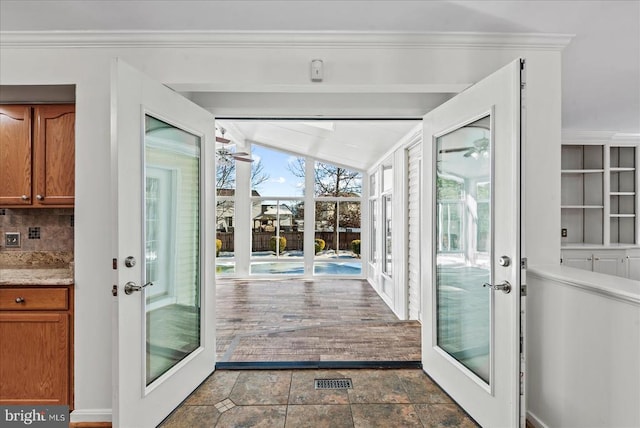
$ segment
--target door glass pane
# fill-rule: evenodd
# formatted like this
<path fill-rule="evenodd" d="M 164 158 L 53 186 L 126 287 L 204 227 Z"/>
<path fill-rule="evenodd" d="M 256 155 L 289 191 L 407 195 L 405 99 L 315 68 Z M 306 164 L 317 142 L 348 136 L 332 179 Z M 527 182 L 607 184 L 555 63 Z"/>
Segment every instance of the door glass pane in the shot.
<path fill-rule="evenodd" d="M 491 283 L 492 275 L 491 257 L 492 245 L 492 183 L 490 127 L 490 116 L 486 117 L 438 138 L 436 142 L 436 253 L 437 337 L 438 346 L 464 365 L 488 384 L 490 376 L 491 294 L 482 284 Z"/>
<path fill-rule="evenodd" d="M 145 288 L 146 338 L 146 384 L 148 385 L 200 346 L 200 144 L 200 138 L 147 115 L 145 119 L 145 252 L 145 282 L 154 284 Z"/>

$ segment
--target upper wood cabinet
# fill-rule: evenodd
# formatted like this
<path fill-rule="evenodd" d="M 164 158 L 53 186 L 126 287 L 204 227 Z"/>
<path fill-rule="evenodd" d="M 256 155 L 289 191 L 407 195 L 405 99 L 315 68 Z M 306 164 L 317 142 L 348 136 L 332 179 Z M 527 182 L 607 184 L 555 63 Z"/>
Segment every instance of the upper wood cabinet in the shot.
<path fill-rule="evenodd" d="M 57 105 L 17 106 L 0 106 L 0 183 L 0 206 L 49 207 L 70 207 L 74 205 L 75 171 L 75 105 Z"/>
<path fill-rule="evenodd" d="M 22 205 L 31 204 L 32 182 L 32 138 L 31 107 L 22 105 L 6 106 L 0 105 L 0 206 L 11 205 Z"/>

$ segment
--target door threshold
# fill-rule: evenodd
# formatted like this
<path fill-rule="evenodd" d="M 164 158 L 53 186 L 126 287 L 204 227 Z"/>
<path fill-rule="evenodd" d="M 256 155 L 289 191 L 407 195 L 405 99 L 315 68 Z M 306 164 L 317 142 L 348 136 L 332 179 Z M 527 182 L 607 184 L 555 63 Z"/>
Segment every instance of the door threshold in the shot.
<path fill-rule="evenodd" d="M 215 370 L 285 370 L 308 369 L 422 369 L 422 361 L 290 361 L 266 361 L 264 362 L 218 362 L 215 366 Z"/>

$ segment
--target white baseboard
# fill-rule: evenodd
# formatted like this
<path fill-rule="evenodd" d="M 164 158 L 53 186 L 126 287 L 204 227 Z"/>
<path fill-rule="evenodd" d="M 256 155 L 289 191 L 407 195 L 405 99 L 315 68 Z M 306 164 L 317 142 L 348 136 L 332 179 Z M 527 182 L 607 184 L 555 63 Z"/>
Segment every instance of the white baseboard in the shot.
<path fill-rule="evenodd" d="M 71 412 L 70 417 L 70 422 L 112 422 L 112 409 L 76 409 Z"/>
<path fill-rule="evenodd" d="M 527 413 L 527 420 L 533 424 L 535 428 L 550 428 L 545 424 L 543 423 L 541 419 L 536 416 L 536 415 L 529 411 Z"/>

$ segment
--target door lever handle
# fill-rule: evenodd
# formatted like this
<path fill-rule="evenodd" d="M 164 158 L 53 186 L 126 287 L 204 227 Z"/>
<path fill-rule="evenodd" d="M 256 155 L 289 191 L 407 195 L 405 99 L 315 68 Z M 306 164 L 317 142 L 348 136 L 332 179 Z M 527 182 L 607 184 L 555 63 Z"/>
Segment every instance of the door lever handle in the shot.
<path fill-rule="evenodd" d="M 502 292 L 506 294 L 510 293 L 512 287 L 510 283 L 509 282 L 505 280 L 502 284 L 497 284 L 493 285 L 488 283 L 484 283 L 482 287 L 488 287 L 494 290 L 499 290 L 504 291 Z"/>
<path fill-rule="evenodd" d="M 140 291 L 144 288 L 148 286 L 153 286 L 153 282 L 148 282 L 145 284 L 141 286 L 137 286 L 134 282 L 130 281 L 126 283 L 124 288 L 125 294 L 129 295 L 135 292 Z"/>

